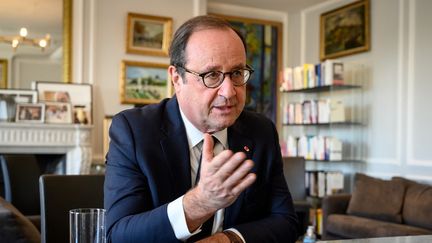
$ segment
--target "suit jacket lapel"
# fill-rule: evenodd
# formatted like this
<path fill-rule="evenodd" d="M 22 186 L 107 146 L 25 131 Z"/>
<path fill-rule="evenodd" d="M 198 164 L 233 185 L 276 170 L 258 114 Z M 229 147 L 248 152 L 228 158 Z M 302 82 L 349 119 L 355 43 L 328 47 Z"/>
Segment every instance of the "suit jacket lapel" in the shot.
<path fill-rule="evenodd" d="M 164 114 L 166 118 L 161 127 L 162 132 L 166 135 L 160 142 L 162 149 L 166 159 L 166 166 L 170 171 L 172 184 L 174 189 L 175 198 L 180 196 L 187 192 L 191 187 L 190 160 L 188 143 L 186 133 L 180 113 L 175 95 L 168 103 Z"/>
<path fill-rule="evenodd" d="M 248 137 L 245 133 L 244 129 L 238 120 L 233 126 L 228 129 L 228 137 L 229 149 L 235 152 L 233 153 L 242 151 L 242 152 L 246 153 L 248 159 L 251 159 L 253 154 L 254 149 L 254 145 L 253 140 Z M 244 196 L 244 192 L 239 195 L 239 196 L 235 202 L 227 208 L 225 209 L 224 220 L 224 228 L 228 228 L 233 226 L 242 206 Z"/>

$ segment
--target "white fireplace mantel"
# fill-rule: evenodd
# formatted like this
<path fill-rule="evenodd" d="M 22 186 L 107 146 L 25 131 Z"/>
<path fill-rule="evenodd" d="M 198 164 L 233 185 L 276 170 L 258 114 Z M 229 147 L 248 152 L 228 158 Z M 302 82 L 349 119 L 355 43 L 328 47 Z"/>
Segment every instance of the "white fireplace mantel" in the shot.
<path fill-rule="evenodd" d="M 40 154 L 66 154 L 66 174 L 88 174 L 90 171 L 92 157 L 91 138 L 91 133 L 93 126 L 89 125 L 69 124 L 48 124 L 26 123 L 0 123 L 0 153 Z"/>

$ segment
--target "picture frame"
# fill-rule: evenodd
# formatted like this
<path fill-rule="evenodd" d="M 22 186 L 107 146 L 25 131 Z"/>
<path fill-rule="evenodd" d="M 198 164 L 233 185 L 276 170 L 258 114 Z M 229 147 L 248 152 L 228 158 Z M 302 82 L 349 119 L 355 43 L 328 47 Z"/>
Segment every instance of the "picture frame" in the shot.
<path fill-rule="evenodd" d="M 16 106 L 16 116 L 15 121 L 17 122 L 38 123 L 42 123 L 44 122 L 45 112 L 45 104 L 43 103 L 37 103 L 33 104 L 27 103 L 17 103 Z"/>
<path fill-rule="evenodd" d="M 6 59 L 0 59 L 0 89 L 4 89 L 7 88 L 8 84 L 7 86 L 8 69 L 8 60 Z"/>
<path fill-rule="evenodd" d="M 129 104 L 142 105 L 156 103 L 160 102 L 163 99 L 171 96 L 172 85 L 170 79 L 167 69 L 169 65 L 165 64 L 145 62 L 140 62 L 123 60 L 121 64 L 120 96 L 121 104 Z"/>
<path fill-rule="evenodd" d="M 103 154 L 104 156 L 108 153 L 110 140 L 109 133 L 109 131 L 111 124 L 113 116 L 109 115 L 108 115 L 104 117 L 103 124 Z"/>
<path fill-rule="evenodd" d="M 126 53 L 162 56 L 168 56 L 168 52 L 172 34 L 172 26 L 173 20 L 169 17 L 156 16 L 136 13 L 128 13 L 127 20 L 126 47 Z"/>
<path fill-rule="evenodd" d="M 361 0 L 352 3 L 324 13 L 320 17 L 320 59 L 322 60 L 340 57 L 362 52 L 370 51 L 370 4 L 369 0 Z"/>
<path fill-rule="evenodd" d="M 72 122 L 72 112 L 71 103 L 59 102 L 45 102 L 45 123 L 69 124 L 73 123 Z"/>
<path fill-rule="evenodd" d="M 255 71 L 251 78 L 247 84 L 247 93 L 245 109 L 255 111 L 263 114 L 276 123 L 277 119 L 278 82 L 280 73 L 282 66 L 282 22 L 225 15 L 211 13 L 211 15 L 225 19 L 242 34 L 245 39 L 248 50 L 247 57 L 247 62 Z"/>
<path fill-rule="evenodd" d="M 37 103 L 38 98 L 38 94 L 36 90 L 18 89 L 0 89 L 0 121 L 7 122 L 14 122 L 16 117 L 16 103 Z"/>
<path fill-rule="evenodd" d="M 72 113 L 72 120 L 74 124 L 92 124 L 93 118 L 92 99 L 93 101 L 92 92 L 92 84 L 83 84 L 69 83 L 59 82 L 37 81 L 32 82 L 32 88 L 38 91 L 39 101 L 46 102 L 60 102 L 71 103 Z"/>

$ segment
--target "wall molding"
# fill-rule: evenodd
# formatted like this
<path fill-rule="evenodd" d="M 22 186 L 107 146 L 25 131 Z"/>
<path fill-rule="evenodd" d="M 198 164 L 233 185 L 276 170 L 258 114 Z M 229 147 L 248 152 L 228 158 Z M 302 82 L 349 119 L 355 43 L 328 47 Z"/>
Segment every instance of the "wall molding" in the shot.
<path fill-rule="evenodd" d="M 366 161 L 366 163 L 371 164 L 378 164 L 395 165 L 401 165 L 401 160 L 397 158 L 367 158 Z"/>
<path fill-rule="evenodd" d="M 408 37 L 407 78 L 407 131 L 407 165 L 414 166 L 425 166 L 432 167 L 432 160 L 423 160 L 414 158 L 413 137 L 414 135 L 413 128 L 414 130 L 413 123 L 414 125 L 413 118 L 415 114 L 414 109 L 414 93 L 416 76 L 415 75 L 415 54 L 416 32 L 417 33 L 415 15 L 416 17 L 416 7 L 417 9 L 416 1 L 410 1 L 404 0 L 408 2 Z"/>

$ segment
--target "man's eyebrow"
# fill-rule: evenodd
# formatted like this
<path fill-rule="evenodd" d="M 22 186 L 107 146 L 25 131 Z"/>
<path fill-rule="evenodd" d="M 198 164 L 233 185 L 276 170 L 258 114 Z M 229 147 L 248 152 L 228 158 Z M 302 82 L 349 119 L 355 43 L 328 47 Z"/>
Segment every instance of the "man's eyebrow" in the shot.
<path fill-rule="evenodd" d="M 213 65 L 215 66 L 209 66 L 205 67 L 203 72 L 216 71 L 221 71 L 222 67 L 223 66 L 217 65 Z M 242 64 L 238 64 L 233 66 L 227 71 L 229 71 L 241 69 L 246 67 L 246 65 Z"/>

